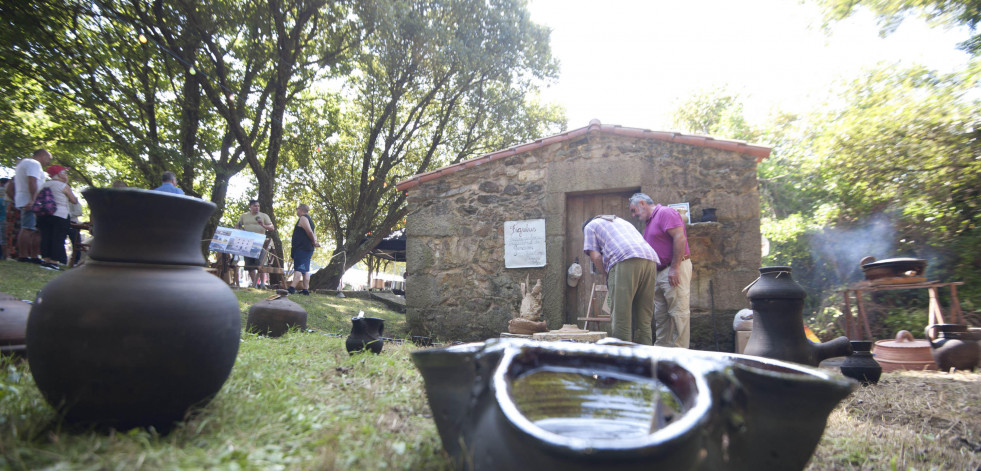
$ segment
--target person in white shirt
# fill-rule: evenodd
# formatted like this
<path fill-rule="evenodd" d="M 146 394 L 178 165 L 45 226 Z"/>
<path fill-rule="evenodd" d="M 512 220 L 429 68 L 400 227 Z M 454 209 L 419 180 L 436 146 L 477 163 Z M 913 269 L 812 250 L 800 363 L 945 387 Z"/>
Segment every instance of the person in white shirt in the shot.
<path fill-rule="evenodd" d="M 42 267 L 55 270 L 60 269 L 59 264 L 68 264 L 67 256 L 65 248 L 65 241 L 70 228 L 70 204 L 77 204 L 78 200 L 67 183 L 68 179 L 67 173 L 68 168 L 58 165 L 52 165 L 45 170 L 52 178 L 42 185 L 42 190 L 46 188 L 51 191 L 56 207 L 55 213 L 48 215 L 41 215 L 37 217 L 37 224 L 41 237 L 40 250 L 43 261 Z"/>
<path fill-rule="evenodd" d="M 43 262 L 38 257 L 40 253 L 40 234 L 37 229 L 36 217 L 32 210 L 35 198 L 45 180 L 43 169 L 52 159 L 51 153 L 44 149 L 37 149 L 30 158 L 23 159 L 16 165 L 14 181 L 15 195 L 15 206 L 21 213 L 21 228 L 17 238 L 18 252 L 19 256 L 18 261 L 35 263 L 39 264 Z"/>

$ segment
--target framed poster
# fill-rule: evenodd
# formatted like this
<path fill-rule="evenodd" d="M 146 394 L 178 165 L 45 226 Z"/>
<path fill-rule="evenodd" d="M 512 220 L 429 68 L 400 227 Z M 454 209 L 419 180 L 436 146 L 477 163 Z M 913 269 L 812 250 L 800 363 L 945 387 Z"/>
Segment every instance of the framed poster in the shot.
<path fill-rule="evenodd" d="M 265 234 L 254 233 L 247 231 L 218 226 L 209 246 L 210 251 L 226 253 L 254 258 L 258 258 L 262 250 L 266 238 Z"/>
<path fill-rule="evenodd" d="M 534 220 L 506 221 L 504 225 L 505 255 L 505 268 L 519 268 L 542 267 L 546 265 L 546 254 L 545 219 L 532 219 Z"/>
<path fill-rule="evenodd" d="M 666 205 L 670 208 L 674 209 L 678 211 L 686 225 L 691 225 L 690 206 L 688 202 L 684 203 L 678 203 Z"/>

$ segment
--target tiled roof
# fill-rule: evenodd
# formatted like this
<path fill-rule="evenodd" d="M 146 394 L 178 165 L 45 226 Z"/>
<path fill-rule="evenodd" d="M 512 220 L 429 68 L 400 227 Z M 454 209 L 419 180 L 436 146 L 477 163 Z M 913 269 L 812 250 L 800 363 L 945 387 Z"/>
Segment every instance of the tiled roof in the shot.
<path fill-rule="evenodd" d="M 709 136 L 689 135 L 673 132 L 652 131 L 644 129 L 623 127 L 618 125 L 604 125 L 594 119 L 585 127 L 541 139 L 477 157 L 469 160 L 410 177 L 396 184 L 398 190 L 405 191 L 425 182 L 468 168 L 484 164 L 499 159 L 519 154 L 550 145 L 574 139 L 592 132 L 597 132 L 630 137 L 651 139 L 730 151 L 753 156 L 760 162 L 769 156 L 771 149 L 767 147 L 748 144 L 742 141 L 718 139 Z"/>

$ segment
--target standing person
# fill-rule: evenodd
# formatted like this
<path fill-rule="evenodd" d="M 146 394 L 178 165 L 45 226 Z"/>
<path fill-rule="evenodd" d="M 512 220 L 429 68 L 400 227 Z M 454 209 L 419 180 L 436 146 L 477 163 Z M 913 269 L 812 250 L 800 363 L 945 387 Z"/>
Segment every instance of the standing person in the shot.
<path fill-rule="evenodd" d="M 14 259 L 18 258 L 17 245 L 17 236 L 20 229 L 20 211 L 15 205 L 15 184 L 12 178 L 5 184 L 4 189 L 6 212 L 6 233 L 0 233 L 0 238 L 3 238 L 7 257 Z"/>
<path fill-rule="evenodd" d="M 21 228 L 18 234 L 18 261 L 41 264 L 40 253 L 40 234 L 37 229 L 36 216 L 32 210 L 35 198 L 45 180 L 43 168 L 49 164 L 52 158 L 51 154 L 45 149 L 36 149 L 31 158 L 22 159 L 16 166 L 14 182 L 15 186 L 15 206 L 20 210 Z"/>
<path fill-rule="evenodd" d="M 180 195 L 184 195 L 184 191 L 176 186 L 176 176 L 173 172 L 169 171 L 165 171 L 161 176 L 162 184 L 153 190 L 157 191 L 171 193 Z"/>
<path fill-rule="evenodd" d="M 309 207 L 305 204 L 299 204 L 296 210 L 298 220 L 292 233 L 291 250 L 291 256 L 294 261 L 294 278 L 288 290 L 291 294 L 296 292 L 299 285 L 301 295 L 309 295 L 309 275 L 310 263 L 315 247 L 321 247 L 314 232 L 315 226 L 309 215 Z"/>
<path fill-rule="evenodd" d="M 241 215 L 237 224 L 236 228 L 255 233 L 262 234 L 275 229 L 269 216 L 265 213 L 259 211 L 260 207 L 258 200 L 251 199 L 248 206 L 249 211 Z M 264 249 L 257 258 L 245 257 L 245 262 L 250 278 L 250 286 L 254 287 L 259 286 L 259 280 L 257 277 L 257 268 L 264 264 L 266 256 Z M 264 282 L 260 287 L 265 288 Z"/>
<path fill-rule="evenodd" d="M 9 181 L 9 178 L 0 178 L 0 188 L 4 188 L 4 192 L 0 192 L 0 261 L 6 260 L 7 256 L 6 227 L 7 209 L 6 186 Z"/>
<path fill-rule="evenodd" d="M 612 301 L 612 337 L 645 345 L 652 345 L 652 330 L 651 325 L 654 309 L 653 298 L 658 257 L 630 222 L 612 215 L 600 215 L 589 220 L 583 225 L 584 239 L 584 251 L 591 260 L 596 271 L 607 276 L 608 291 Z"/>
<path fill-rule="evenodd" d="M 51 178 L 42 185 L 42 189 L 46 188 L 50 190 L 56 206 L 55 213 L 48 215 L 41 215 L 37 217 L 37 225 L 41 235 L 41 243 L 40 250 L 43 261 L 42 267 L 55 270 L 60 270 L 59 264 L 68 264 L 65 246 L 65 240 L 70 230 L 70 204 L 77 204 L 78 200 L 67 183 L 68 179 L 67 172 L 68 168 L 58 165 L 52 165 L 45 170 Z"/>
<path fill-rule="evenodd" d="M 684 222 L 678 212 L 671 208 L 659 204 L 655 205 L 652 199 L 644 193 L 635 193 L 629 200 L 629 207 L 632 216 L 645 223 L 643 237 L 655 251 L 660 259 L 654 296 L 654 315 L 656 328 L 655 345 L 672 347 L 689 348 L 690 342 L 690 284 L 692 273 L 692 266 Z"/>

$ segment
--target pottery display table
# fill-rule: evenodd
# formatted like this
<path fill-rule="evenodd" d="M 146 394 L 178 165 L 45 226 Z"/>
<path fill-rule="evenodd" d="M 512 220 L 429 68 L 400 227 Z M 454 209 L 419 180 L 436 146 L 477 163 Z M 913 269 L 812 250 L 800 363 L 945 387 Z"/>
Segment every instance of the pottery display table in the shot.
<path fill-rule="evenodd" d="M 895 284 L 884 283 L 878 284 L 863 281 L 852 285 L 844 290 L 838 290 L 844 297 L 845 331 L 846 336 L 851 339 L 857 339 L 862 338 L 861 329 L 864 325 L 865 338 L 871 340 L 872 336 L 862 301 L 861 293 L 890 290 L 911 289 L 927 289 L 929 293 L 929 304 L 927 325 L 943 323 L 963 323 L 963 317 L 957 294 L 957 286 L 965 284 L 961 282 L 947 282 L 931 281 Z M 938 287 L 949 287 L 951 293 L 950 312 L 950 318 L 946 320 L 940 306 L 938 298 Z M 854 295 L 857 315 L 854 321 L 851 310 L 851 299 Z"/>

